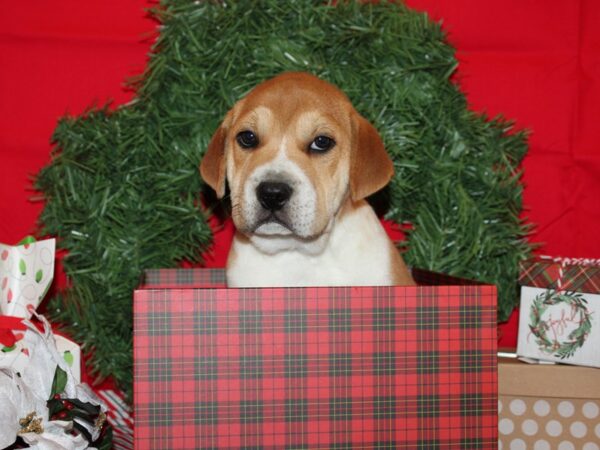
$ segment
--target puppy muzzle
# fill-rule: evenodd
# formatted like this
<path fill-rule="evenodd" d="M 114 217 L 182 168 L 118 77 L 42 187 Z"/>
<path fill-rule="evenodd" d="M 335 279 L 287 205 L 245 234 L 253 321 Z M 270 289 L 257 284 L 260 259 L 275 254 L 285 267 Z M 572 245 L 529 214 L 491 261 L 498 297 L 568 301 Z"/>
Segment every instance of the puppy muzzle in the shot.
<path fill-rule="evenodd" d="M 273 161 L 258 167 L 243 182 L 242 194 L 238 201 L 240 206 L 234 215 L 234 220 L 238 229 L 247 235 L 274 236 L 292 236 L 305 239 L 319 233 L 321 227 L 315 227 L 315 220 L 317 216 L 317 195 L 313 184 L 304 172 L 297 165 L 283 157 L 279 157 Z"/>
<path fill-rule="evenodd" d="M 258 210 L 256 215 L 257 221 L 253 230 L 259 234 L 286 234 L 293 233 L 291 220 L 286 207 L 290 202 L 294 191 L 291 185 L 285 182 L 277 181 L 261 181 L 255 191 Z"/>

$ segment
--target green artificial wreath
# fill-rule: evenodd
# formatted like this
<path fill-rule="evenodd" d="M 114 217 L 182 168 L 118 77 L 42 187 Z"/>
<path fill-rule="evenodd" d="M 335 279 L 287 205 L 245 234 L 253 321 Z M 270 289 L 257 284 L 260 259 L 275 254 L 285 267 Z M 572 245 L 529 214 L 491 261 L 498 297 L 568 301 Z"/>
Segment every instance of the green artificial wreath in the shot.
<path fill-rule="evenodd" d="M 54 134 L 55 147 L 50 164 L 40 172 L 36 183 L 47 199 L 41 218 L 46 233 L 60 237 L 59 245 L 68 251 L 63 264 L 71 286 L 51 302 L 50 311 L 93 356 L 93 370 L 100 376 L 113 375 L 126 390 L 132 384 L 132 293 L 144 269 L 175 266 L 182 260 L 197 261 L 212 237 L 198 199 L 203 188 L 197 169 L 208 142 L 227 110 L 259 82 L 285 71 L 309 71 L 337 85 L 346 92 L 358 110 L 378 127 L 395 165 L 396 175 L 385 191 L 388 218 L 408 227 L 407 262 L 411 265 L 498 284 L 499 294 L 499 319 L 504 321 L 517 302 L 516 282 L 519 262 L 531 252 L 525 237 L 527 230 L 519 218 L 522 192 L 518 167 L 527 149 L 523 133 L 509 133 L 511 124 L 470 112 L 464 96 L 450 79 L 458 64 L 446 40 L 440 25 L 400 4 L 384 1 L 371 5 L 347 0 L 335 6 L 321 0 L 245 0 L 226 2 L 166 0 L 154 12 L 162 27 L 146 72 L 138 81 L 135 101 L 110 113 L 106 108 L 61 121 Z"/>

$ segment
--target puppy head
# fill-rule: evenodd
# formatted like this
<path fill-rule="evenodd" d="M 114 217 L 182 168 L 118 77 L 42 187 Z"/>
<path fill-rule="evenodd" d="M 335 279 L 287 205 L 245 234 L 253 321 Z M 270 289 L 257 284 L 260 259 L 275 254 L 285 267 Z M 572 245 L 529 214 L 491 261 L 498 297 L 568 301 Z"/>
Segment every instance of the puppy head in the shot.
<path fill-rule="evenodd" d="M 292 237 L 303 240 L 316 239 L 327 230 L 344 201 L 349 197 L 354 201 L 362 199 L 384 187 L 393 175 L 393 165 L 375 128 L 356 112 L 346 96 L 331 84 L 305 73 L 285 73 L 259 85 L 229 111 L 212 138 L 200 167 L 201 176 L 216 192 L 219 197 L 224 196 L 226 180 L 230 186 L 233 220 L 238 230 L 250 236 Z"/>

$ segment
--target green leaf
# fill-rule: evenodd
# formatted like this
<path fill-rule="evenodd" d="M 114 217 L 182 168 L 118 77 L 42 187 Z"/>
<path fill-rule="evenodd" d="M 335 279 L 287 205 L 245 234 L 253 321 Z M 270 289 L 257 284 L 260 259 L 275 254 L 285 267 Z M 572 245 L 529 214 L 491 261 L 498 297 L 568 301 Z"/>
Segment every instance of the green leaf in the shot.
<path fill-rule="evenodd" d="M 43 271 L 40 269 L 36 272 L 35 281 L 38 283 L 42 280 L 43 276 Z"/>
<path fill-rule="evenodd" d="M 48 412 L 49 417 L 50 417 L 59 412 L 64 410 L 65 408 L 63 404 L 61 399 L 55 399 L 51 397 L 47 402 Z"/>
<path fill-rule="evenodd" d="M 19 269 L 22 276 L 26 275 L 26 264 L 24 260 L 25 259 L 20 259 L 19 264 Z"/>
<path fill-rule="evenodd" d="M 100 443 L 99 444 L 97 440 L 94 444 L 99 450 L 109 450 L 113 448 L 112 443 L 113 438 L 113 434 L 112 427 L 106 423 L 104 424 L 105 430 L 102 435 L 99 439 Z"/>
<path fill-rule="evenodd" d="M 54 377 L 51 390 L 50 399 L 51 401 L 55 395 L 63 393 L 66 386 L 67 381 L 68 377 L 67 378 L 67 373 L 58 366 L 57 366 Z"/>
<path fill-rule="evenodd" d="M 16 348 L 16 344 L 10 347 L 4 346 L 1 351 L 4 353 L 8 353 L 14 351 Z"/>

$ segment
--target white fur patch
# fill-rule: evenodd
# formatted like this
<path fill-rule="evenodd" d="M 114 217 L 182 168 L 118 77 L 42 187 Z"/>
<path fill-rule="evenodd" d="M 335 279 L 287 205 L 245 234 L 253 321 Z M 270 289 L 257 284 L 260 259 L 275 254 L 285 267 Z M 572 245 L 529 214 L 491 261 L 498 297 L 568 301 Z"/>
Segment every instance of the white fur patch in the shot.
<path fill-rule="evenodd" d="M 358 208 L 338 217 L 331 229 L 313 242 L 308 243 L 292 237 L 285 238 L 273 236 L 264 238 L 259 247 L 254 240 L 250 242 L 234 238 L 233 249 L 234 257 L 229 259 L 227 274 L 229 287 L 291 286 L 390 285 L 392 280 L 389 240 L 378 219 L 370 207 L 365 203 Z M 314 252 L 307 251 L 312 245 Z M 285 250 L 280 249 L 287 245 Z"/>

